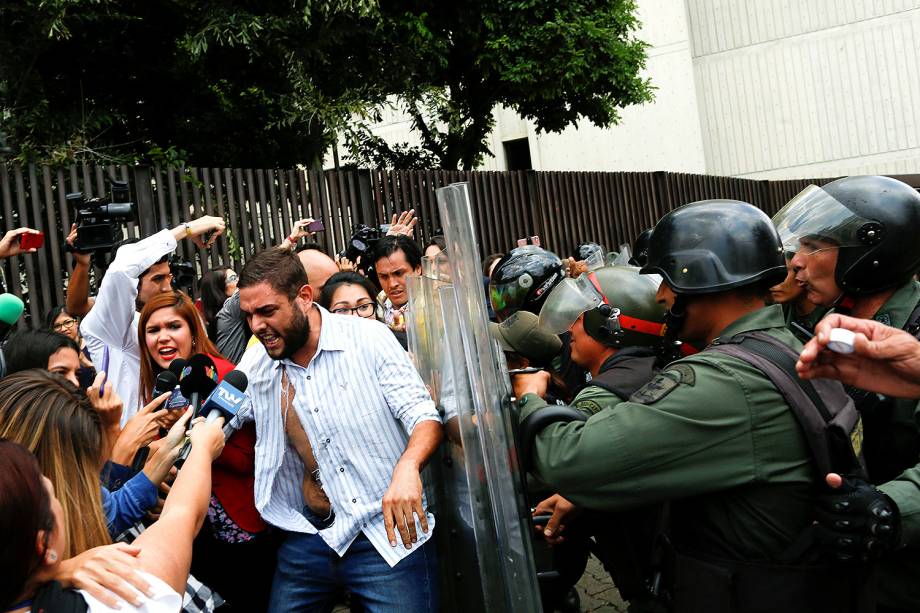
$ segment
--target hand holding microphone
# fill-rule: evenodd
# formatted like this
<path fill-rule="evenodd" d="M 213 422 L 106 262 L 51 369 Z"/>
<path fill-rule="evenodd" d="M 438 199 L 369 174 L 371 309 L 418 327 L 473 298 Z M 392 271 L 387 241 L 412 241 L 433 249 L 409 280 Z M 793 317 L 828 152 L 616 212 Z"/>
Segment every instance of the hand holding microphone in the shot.
<path fill-rule="evenodd" d="M 198 415 L 206 417 L 205 424 L 210 427 L 215 424 L 219 429 L 233 418 L 249 397 L 244 393 L 248 385 L 248 379 L 242 371 L 235 370 L 226 374 L 224 378 L 211 392 L 202 405 Z M 177 459 L 176 465 L 180 467 L 188 456 L 190 448 L 187 444 Z M 221 440 L 225 441 L 225 437 L 221 429 Z"/>

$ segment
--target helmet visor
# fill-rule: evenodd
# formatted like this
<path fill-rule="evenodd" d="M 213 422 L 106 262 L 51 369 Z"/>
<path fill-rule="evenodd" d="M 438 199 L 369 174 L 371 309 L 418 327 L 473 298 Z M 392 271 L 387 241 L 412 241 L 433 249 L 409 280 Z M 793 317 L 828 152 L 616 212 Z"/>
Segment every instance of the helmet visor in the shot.
<path fill-rule="evenodd" d="M 868 225 L 871 221 L 857 215 L 820 187 L 813 185 L 809 185 L 781 209 L 772 219 L 780 235 L 785 253 L 794 253 L 804 248 L 812 252 L 824 248 L 845 247 L 871 244 L 880 230 L 873 227 L 877 224 Z"/>
<path fill-rule="evenodd" d="M 489 284 L 489 298 L 497 319 L 501 321 L 507 318 L 514 312 L 520 309 L 526 298 L 532 286 L 532 278 L 526 274 L 520 278 L 510 282 L 501 284 Z"/>
<path fill-rule="evenodd" d="M 540 311 L 539 318 L 539 326 L 552 333 L 559 334 L 568 331 L 581 314 L 598 307 L 604 302 L 604 297 L 594 285 L 590 277 L 592 273 L 585 273 L 575 279 L 567 278 L 558 284 L 550 293 Z"/>

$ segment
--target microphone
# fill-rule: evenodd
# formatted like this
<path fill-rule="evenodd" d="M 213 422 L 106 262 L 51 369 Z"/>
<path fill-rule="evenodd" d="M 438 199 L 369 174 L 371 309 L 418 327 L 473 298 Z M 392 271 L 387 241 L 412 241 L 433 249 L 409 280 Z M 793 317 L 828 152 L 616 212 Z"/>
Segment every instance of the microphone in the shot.
<path fill-rule="evenodd" d="M 178 384 L 178 379 L 176 375 L 169 370 L 162 372 L 157 376 L 152 393 L 153 400 L 154 399 L 167 392 L 172 392 Z"/>
<path fill-rule="evenodd" d="M 249 382 L 244 372 L 237 370 L 233 370 L 225 375 L 223 379 L 212 392 L 204 402 L 201 409 L 201 413 L 207 416 L 206 421 L 210 423 L 221 417 L 225 417 L 225 422 L 229 422 L 237 413 L 248 397 L 245 392 Z"/>
<path fill-rule="evenodd" d="M 206 422 L 211 423 L 224 416 L 226 423 L 235 416 L 248 397 L 245 393 L 248 383 L 246 375 L 242 371 L 234 370 L 225 375 L 223 379 L 213 390 L 205 400 L 201 409 L 201 413 L 207 413 Z M 187 440 L 175 462 L 176 467 L 181 469 L 191 450 L 191 443 Z"/>
<path fill-rule="evenodd" d="M 4 341 L 12 328 L 23 314 L 24 308 L 24 303 L 20 298 L 12 294 L 5 293 L 0 295 L 0 342 Z"/>
<path fill-rule="evenodd" d="M 169 371 L 173 373 L 177 377 L 177 382 L 181 375 L 182 371 L 187 364 L 186 360 L 180 357 L 177 357 L 171 361 L 168 367 Z"/>
<path fill-rule="evenodd" d="M 179 380 L 180 390 L 183 396 L 189 399 L 195 415 L 199 415 L 200 401 L 201 397 L 209 395 L 217 386 L 218 378 L 216 367 L 213 361 L 209 356 L 202 354 L 196 354 L 190 358 L 182 370 Z"/>

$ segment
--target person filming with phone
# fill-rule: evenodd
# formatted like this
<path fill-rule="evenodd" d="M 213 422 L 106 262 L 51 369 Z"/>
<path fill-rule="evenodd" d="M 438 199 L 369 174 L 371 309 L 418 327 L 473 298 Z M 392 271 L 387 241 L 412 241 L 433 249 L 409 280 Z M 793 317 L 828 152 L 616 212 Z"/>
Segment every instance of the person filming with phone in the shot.
<path fill-rule="evenodd" d="M 8 231 L 0 241 L 0 258 L 6 258 L 22 254 L 33 253 L 43 246 L 44 240 L 44 233 L 31 228 L 23 227 Z"/>

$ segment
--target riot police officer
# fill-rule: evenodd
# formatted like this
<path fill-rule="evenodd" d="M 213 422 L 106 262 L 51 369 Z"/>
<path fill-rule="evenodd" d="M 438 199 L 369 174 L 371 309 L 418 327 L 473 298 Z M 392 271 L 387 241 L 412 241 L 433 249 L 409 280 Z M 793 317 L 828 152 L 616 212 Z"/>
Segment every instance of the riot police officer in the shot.
<path fill-rule="evenodd" d="M 639 269 L 631 266 L 612 266 L 586 273 L 575 279 L 567 279 L 556 286 L 541 308 L 540 326 L 556 333 L 571 332 L 571 360 L 591 372 L 592 379 L 572 401 L 572 405 L 589 416 L 626 400 L 654 376 L 662 337 L 665 308 L 656 302 L 657 283 L 655 277 L 639 275 Z M 594 550 L 612 576 L 623 598 L 630 601 L 632 611 L 651 609 L 645 580 L 653 571 L 653 545 L 660 509 L 653 507 L 612 514 L 580 509 L 558 493 L 539 502 L 534 510 L 537 515 L 551 515 L 544 529 L 546 540 L 571 550 L 567 552 L 576 569 L 579 552 L 587 557 L 587 539 L 592 536 L 597 545 Z"/>
<path fill-rule="evenodd" d="M 565 267 L 561 259 L 553 253 L 535 245 L 525 245 L 514 249 L 503 257 L 495 267 L 489 281 L 489 299 L 498 322 L 502 322 L 516 312 L 522 310 L 537 314 L 554 287 L 563 281 L 566 277 Z M 570 391 L 576 393 L 589 378 L 588 372 L 574 364 L 571 359 L 568 334 L 562 336 L 563 348 L 554 365 Z"/>
<path fill-rule="evenodd" d="M 676 611 L 743 611 L 750 612 L 847 611 L 852 605 L 852 578 L 844 572 L 832 572 L 818 564 L 810 548 L 798 546 L 811 529 L 814 491 L 823 486 L 818 467 L 828 463 L 811 451 L 814 434 L 799 424 L 798 413 L 764 371 L 722 347 L 749 344 L 752 339 L 782 355 L 796 354 L 802 347 L 786 328 L 780 305 L 766 306 L 768 290 L 786 276 L 781 240 L 768 217 L 750 204 L 734 201 L 701 201 L 676 209 L 659 221 L 650 238 L 647 264 L 641 271 L 663 276 L 656 298 L 669 308 L 669 326 L 680 338 L 707 346 L 701 353 L 675 361 L 623 402 L 600 410 L 585 422 L 548 424 L 534 439 L 533 475 L 578 505 L 615 512 L 670 500 L 669 542 L 673 545 L 669 590 Z M 519 423 L 546 406 L 539 396 L 545 381 L 534 374 L 519 384 Z M 851 429 L 857 418 L 851 402 L 837 413 Z M 846 398 L 839 386 L 823 390 Z"/>
<path fill-rule="evenodd" d="M 858 176 L 839 179 L 822 187 L 808 186 L 773 218 L 787 249 L 796 251 L 792 261 L 798 282 L 805 288 L 809 300 L 842 314 L 873 320 L 916 334 L 920 333 L 920 285 L 912 277 L 920 268 L 920 196 L 911 186 L 886 176 Z M 879 562 L 879 610 L 916 611 L 920 606 L 920 520 L 912 510 L 920 505 L 920 435 L 918 402 L 910 399 L 896 399 L 849 388 L 864 423 L 863 451 L 870 479 L 900 511 L 904 524 L 900 532 L 902 549 L 885 555 Z M 866 534 L 877 550 L 883 543 L 874 534 Z"/>
<path fill-rule="evenodd" d="M 498 321 L 502 321 L 518 310 L 523 310 L 538 314 L 543 303 L 550 292 L 565 276 L 564 266 L 560 258 L 553 253 L 534 245 L 524 245 L 514 249 L 503 257 L 492 272 L 489 283 L 489 295 L 491 304 Z"/>

